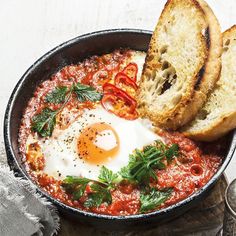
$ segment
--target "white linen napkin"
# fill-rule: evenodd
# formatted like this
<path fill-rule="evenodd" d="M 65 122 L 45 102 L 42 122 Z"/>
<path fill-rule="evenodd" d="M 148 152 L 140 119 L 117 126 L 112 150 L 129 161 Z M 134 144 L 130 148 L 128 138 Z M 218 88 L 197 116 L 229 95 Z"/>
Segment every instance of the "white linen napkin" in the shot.
<path fill-rule="evenodd" d="M 44 198 L 36 192 L 36 188 L 28 181 L 18 177 L 15 177 L 13 173 L 9 169 L 9 167 L 0 164 L 0 235 L 3 236 L 43 236 L 41 235 L 49 236 L 56 235 L 59 228 L 59 217 L 56 208 Z"/>

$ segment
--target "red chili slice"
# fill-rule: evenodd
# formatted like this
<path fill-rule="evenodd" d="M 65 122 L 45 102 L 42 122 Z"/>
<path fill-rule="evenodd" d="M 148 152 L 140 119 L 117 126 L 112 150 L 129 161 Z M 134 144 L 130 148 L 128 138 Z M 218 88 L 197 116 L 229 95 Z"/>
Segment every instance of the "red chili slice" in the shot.
<path fill-rule="evenodd" d="M 115 77 L 115 85 L 120 88 L 122 89 L 129 90 L 125 88 L 127 87 L 127 86 L 136 91 L 138 88 L 137 83 L 136 85 L 135 81 L 130 78 L 125 74 L 123 72 L 119 72 Z"/>
<path fill-rule="evenodd" d="M 137 105 L 136 101 L 125 92 L 114 85 L 109 83 L 105 83 L 107 84 L 104 84 L 103 89 L 104 94 L 101 103 L 104 108 L 105 109 L 110 112 L 120 117 L 130 120 L 137 119 L 138 115 L 137 111 L 135 110 Z"/>
<path fill-rule="evenodd" d="M 122 72 L 124 73 L 130 78 L 134 81 L 136 82 L 137 79 L 138 67 L 136 63 L 129 63 L 123 70 Z"/>
<path fill-rule="evenodd" d="M 102 98 L 101 103 L 105 110 L 114 114 L 122 118 L 129 120 L 133 120 L 137 118 L 138 116 L 138 115 L 135 109 L 132 112 L 133 107 L 131 107 L 125 102 L 131 102 L 126 100 L 125 99 L 123 96 L 118 96 L 114 94 L 105 93 Z"/>
<path fill-rule="evenodd" d="M 103 85 L 103 89 L 104 93 L 113 93 L 111 94 L 115 93 L 114 94 L 121 92 L 119 91 L 121 90 L 114 85 L 110 83 L 106 83 Z"/>
<path fill-rule="evenodd" d="M 106 94 L 106 93 L 114 95 L 124 101 L 125 105 L 126 104 L 130 107 L 130 111 L 132 112 L 136 109 L 137 103 L 135 100 L 124 91 L 119 88 L 118 88 L 114 85 L 109 83 L 105 83 L 107 84 L 104 84 L 103 89 L 104 94 Z"/>

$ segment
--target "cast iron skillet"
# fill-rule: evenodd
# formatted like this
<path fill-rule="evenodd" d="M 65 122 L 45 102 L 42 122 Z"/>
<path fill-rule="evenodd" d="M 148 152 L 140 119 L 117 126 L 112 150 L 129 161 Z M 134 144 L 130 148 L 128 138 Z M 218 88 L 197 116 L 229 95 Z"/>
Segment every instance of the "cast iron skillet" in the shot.
<path fill-rule="evenodd" d="M 22 176 L 32 182 L 22 165 L 17 143 L 19 126 L 22 114 L 26 106 L 28 101 L 32 96 L 35 89 L 41 82 L 47 79 L 65 65 L 77 63 L 90 56 L 95 55 L 101 55 L 110 52 L 115 49 L 127 47 L 136 50 L 141 50 L 146 51 L 149 43 L 152 32 L 143 30 L 125 29 L 115 29 L 96 32 L 77 37 L 62 44 L 53 49 L 44 55 L 29 68 L 17 84 L 13 91 L 8 103 L 5 115 L 4 126 L 4 136 L 7 155 L 9 164 L 16 174 Z M 236 130 L 228 135 L 228 143 L 227 152 L 223 163 L 212 179 L 200 190 L 186 199 L 176 204 L 164 209 L 146 214 L 127 216 L 110 216 L 81 211 L 68 206 L 53 198 L 38 187 L 38 192 L 46 197 L 57 206 L 60 211 L 74 219 L 81 221 L 99 228 L 116 230 L 120 230 L 132 227 L 136 229 L 139 227 L 149 227 L 178 216 L 200 202 L 220 177 L 230 161 L 236 146 Z"/>

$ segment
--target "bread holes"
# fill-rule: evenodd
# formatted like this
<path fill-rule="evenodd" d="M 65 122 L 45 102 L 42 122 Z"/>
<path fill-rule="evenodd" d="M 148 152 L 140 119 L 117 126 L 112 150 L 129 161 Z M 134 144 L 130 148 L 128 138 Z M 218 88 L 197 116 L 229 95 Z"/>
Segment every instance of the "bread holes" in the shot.
<path fill-rule="evenodd" d="M 203 174 L 203 167 L 202 169 L 201 165 L 198 164 L 194 164 L 190 167 L 190 171 L 193 175 L 198 176 L 199 176 Z"/>
<path fill-rule="evenodd" d="M 162 89 L 160 95 L 161 95 L 167 90 L 171 87 L 171 83 L 167 80 L 168 81 L 165 81 L 162 87 Z"/>
<path fill-rule="evenodd" d="M 174 67 L 167 61 L 164 61 L 162 64 L 162 69 L 163 73 L 162 76 L 163 82 L 161 86 L 162 86 L 162 88 L 159 94 L 160 95 L 161 95 L 166 91 L 172 86 L 176 83 L 177 79 L 176 71 Z"/>
<path fill-rule="evenodd" d="M 227 52 L 229 50 L 230 40 L 231 39 L 227 39 L 224 44 L 223 51 L 223 52 Z"/>
<path fill-rule="evenodd" d="M 146 60 L 148 61 L 152 61 L 154 59 L 154 55 L 152 54 L 148 56 Z"/>
<path fill-rule="evenodd" d="M 201 109 L 198 114 L 199 121 L 200 120 L 205 120 L 206 119 L 208 115 L 208 111 L 204 109 Z"/>
<path fill-rule="evenodd" d="M 167 52 L 168 46 L 166 45 L 162 46 L 160 49 L 160 53 L 161 55 Z"/>
<path fill-rule="evenodd" d="M 162 64 L 162 70 L 164 70 L 170 67 L 170 65 L 168 61 L 164 61 Z"/>
<path fill-rule="evenodd" d="M 227 52 L 229 48 L 227 47 L 223 47 L 223 52 Z"/>
<path fill-rule="evenodd" d="M 226 40 L 224 45 L 227 46 L 230 44 L 230 39 L 228 39 Z"/>

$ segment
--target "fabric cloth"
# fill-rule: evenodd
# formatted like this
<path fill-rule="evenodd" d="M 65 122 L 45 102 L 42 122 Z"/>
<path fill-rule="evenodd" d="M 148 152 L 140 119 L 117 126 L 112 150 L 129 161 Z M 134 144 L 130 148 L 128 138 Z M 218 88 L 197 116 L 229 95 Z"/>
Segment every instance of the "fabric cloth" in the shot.
<path fill-rule="evenodd" d="M 29 182 L 19 177 L 15 177 L 13 173 L 9 169 L 9 167 L 0 164 L 0 235 L 3 236 L 40 236 L 44 235 L 47 236 L 51 236 L 56 234 L 59 228 L 59 217 L 56 208 L 44 198 L 36 192 L 36 188 Z"/>

